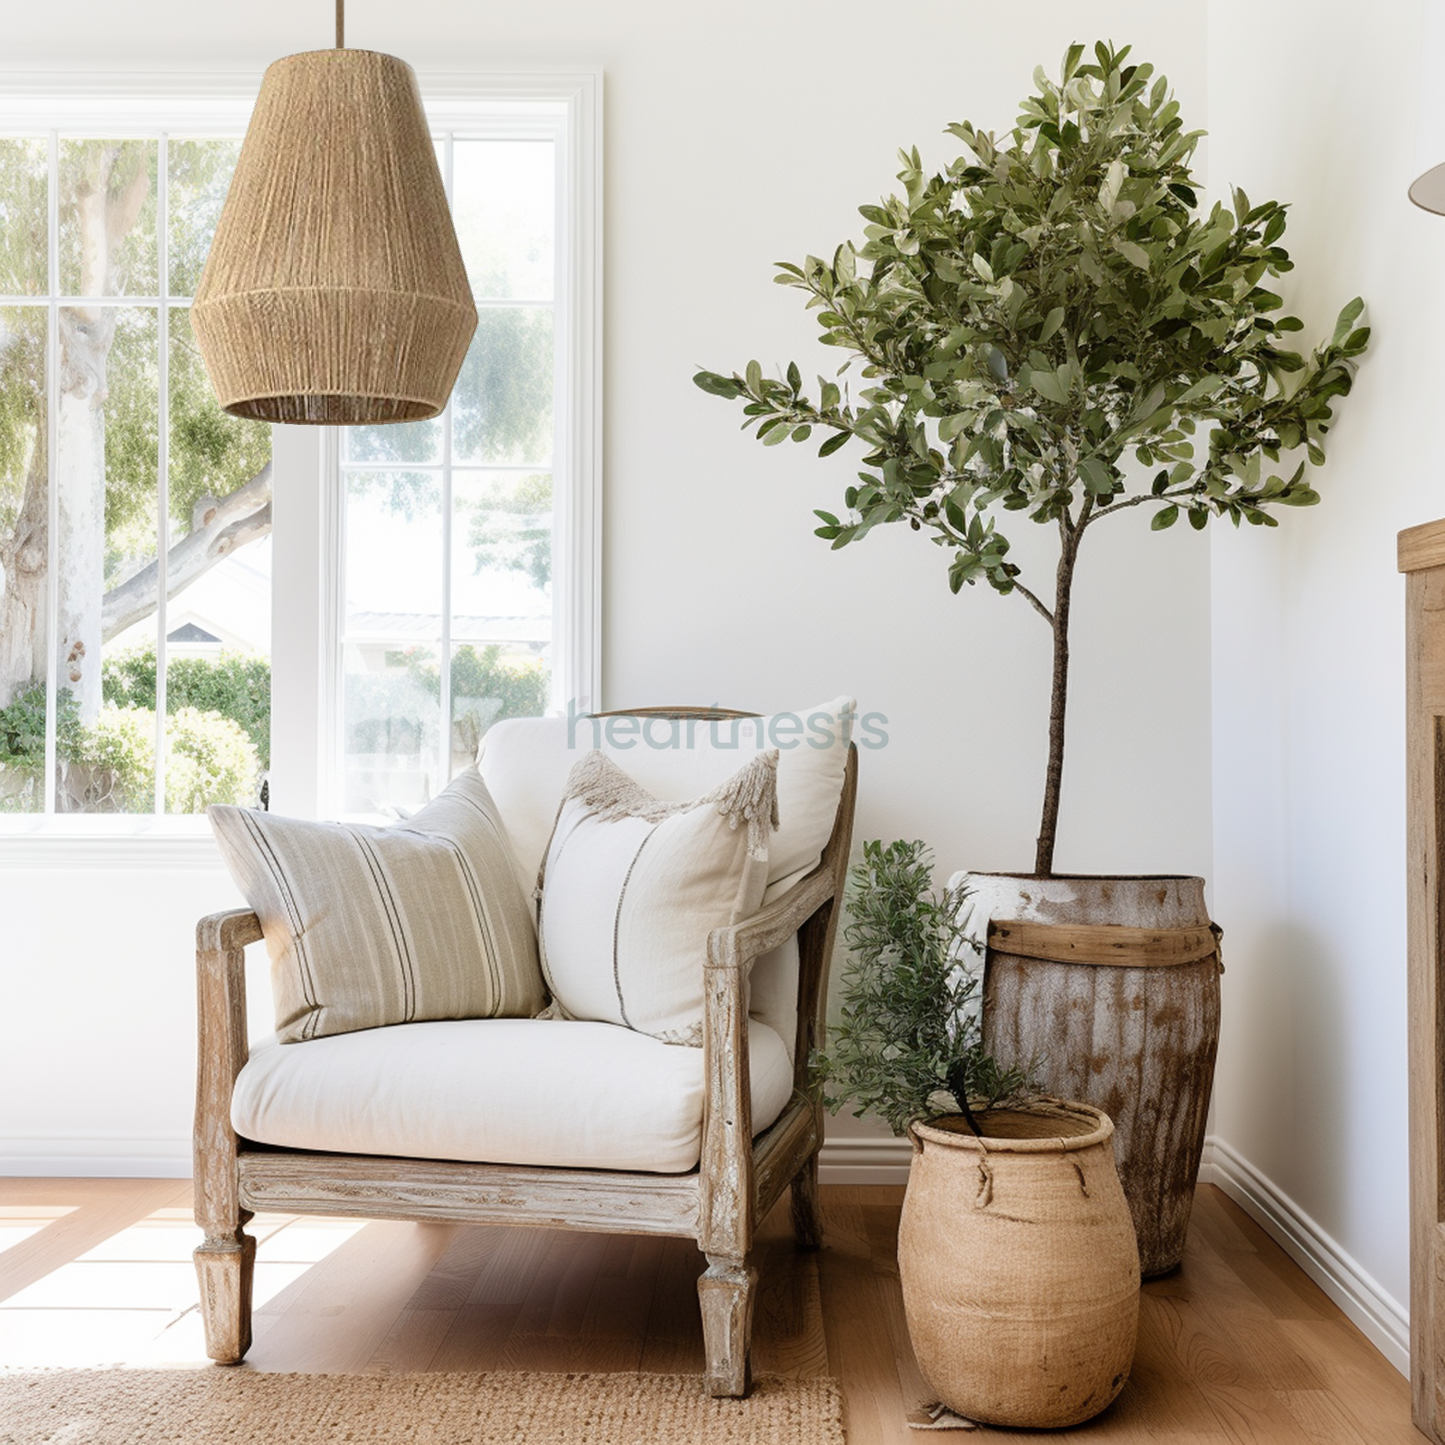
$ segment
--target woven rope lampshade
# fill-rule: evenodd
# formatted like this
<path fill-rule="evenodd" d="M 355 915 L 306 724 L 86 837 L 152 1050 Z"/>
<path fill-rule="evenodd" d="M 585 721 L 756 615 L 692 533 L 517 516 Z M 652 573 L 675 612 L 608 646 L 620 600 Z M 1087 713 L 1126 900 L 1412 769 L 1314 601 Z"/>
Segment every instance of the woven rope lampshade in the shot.
<path fill-rule="evenodd" d="M 478 320 L 413 71 L 398 58 L 373 52 L 343 49 L 338 47 L 279 59 L 267 69 L 192 309 L 193 326 L 214 390 L 227 413 L 269 422 L 344 425 L 413 421 L 437 415 L 446 405 Z"/>

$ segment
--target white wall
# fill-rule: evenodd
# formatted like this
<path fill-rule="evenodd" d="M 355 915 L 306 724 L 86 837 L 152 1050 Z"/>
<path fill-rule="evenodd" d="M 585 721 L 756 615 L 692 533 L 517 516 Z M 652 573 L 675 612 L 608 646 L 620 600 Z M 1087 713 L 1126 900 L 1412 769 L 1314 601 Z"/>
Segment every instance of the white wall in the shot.
<path fill-rule="evenodd" d="M 1413 175 L 1445 157 L 1445 128 L 1430 136 L 1416 159 L 1416 65 L 1438 76 L 1440 49 L 1422 57 L 1421 6 L 1413 0 L 1384 0 L 1366 10 L 1334 0 L 1304 8 L 1283 0 L 1216 0 L 1210 37 L 1211 182 L 1293 202 L 1286 243 L 1298 266 L 1280 287 L 1312 338 L 1328 333 L 1341 303 L 1365 295 L 1375 335 L 1353 394 L 1340 408 L 1317 508 L 1287 517 L 1276 535 L 1217 533 L 1213 549 L 1215 915 L 1226 927 L 1225 1015 L 1213 1129 L 1244 1181 L 1256 1170 L 1280 1214 L 1304 1217 L 1357 1275 L 1363 1303 L 1398 1331 L 1408 1293 L 1404 855 L 1403 585 L 1395 570 L 1395 532 L 1445 512 L 1438 433 L 1445 221 L 1416 211 L 1405 199 Z"/>
<path fill-rule="evenodd" d="M 52 856 L 33 867 L 9 863 L 0 879 L 0 910 L 5 941 L 0 976 L 0 1173 L 166 1175 L 189 1173 L 189 1142 L 195 1058 L 194 929 L 197 915 L 239 905 L 240 899 L 219 866 L 68 864 Z"/>
<path fill-rule="evenodd" d="M 917 144 L 939 164 L 953 153 L 941 131 L 953 119 L 1007 126 L 1038 62 L 1053 67 L 1071 39 L 1127 38 L 1169 73 L 1190 113 L 1204 120 L 1204 27 L 1199 14 L 1145 3 L 1043 3 L 991 12 L 940 0 L 912 4 L 906 39 L 880 41 L 876 6 L 846 0 L 825 8 L 546 0 L 520 7 L 352 0 L 347 39 L 434 68 L 600 63 L 606 74 L 605 705 L 716 700 L 765 711 L 809 704 L 847 688 L 889 719 L 890 746 L 863 758 L 859 836 L 923 836 L 935 845 L 942 867 L 1029 867 L 1042 782 L 1048 659 L 1046 629 L 1024 603 L 979 589 L 953 599 L 944 582 L 944 559 L 911 534 L 879 534 L 839 555 L 811 536 L 813 506 L 836 507 L 853 470 L 846 453 L 821 464 L 803 448 L 764 451 L 737 433 L 738 412 L 691 386 L 696 363 L 727 370 L 752 358 L 832 369 L 797 295 L 771 284 L 772 264 L 861 234 L 856 208 L 892 187 L 897 146 Z M 83 867 L 50 873 L 11 865 L 0 879 L 0 912 L 6 919 L 0 1058 L 0 1160 L 33 1157 L 36 1138 L 91 1138 L 107 1159 L 111 1138 L 184 1140 L 191 1096 L 190 931 L 199 912 L 233 901 L 223 878 L 205 870 L 114 876 Z M 1131 552 L 1148 522 L 1136 514 L 1094 534 L 1079 580 L 1071 752 L 1058 862 L 1070 870 L 1206 872 L 1210 863 L 1208 541 L 1182 528 Z M 46 7 L 13 7 L 6 17 L 5 67 L 128 70 L 261 64 L 291 50 L 329 44 L 329 6 L 255 0 L 244 11 L 165 0 L 128 6 L 73 0 L 61 25 Z M 12 1003 L 26 988 L 42 992 L 64 979 L 67 1026 L 37 1030 Z M 1016 555 L 1038 561 L 1043 537 L 1019 522 Z"/>

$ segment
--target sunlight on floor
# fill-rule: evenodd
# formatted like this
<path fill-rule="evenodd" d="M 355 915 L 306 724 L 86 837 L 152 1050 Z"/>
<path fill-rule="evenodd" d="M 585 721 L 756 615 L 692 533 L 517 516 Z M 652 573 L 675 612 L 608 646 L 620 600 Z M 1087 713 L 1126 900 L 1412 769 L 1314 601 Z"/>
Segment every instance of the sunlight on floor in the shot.
<path fill-rule="evenodd" d="M 73 1212 L 76 1206 L 70 1205 L 20 1205 L 10 1206 L 0 1205 L 0 1253 L 37 1233 L 55 1220 Z"/>
<path fill-rule="evenodd" d="M 0 1303 L 0 1367 L 200 1363 L 206 1361 L 191 1252 L 202 1238 L 186 1208 L 161 1208 Z M 364 1222 L 259 1214 L 247 1228 L 258 1240 L 253 1304 L 259 1309 L 365 1226 Z M 70 1209 L 24 1206 L 0 1211 L 0 1249 L 38 1231 Z"/>

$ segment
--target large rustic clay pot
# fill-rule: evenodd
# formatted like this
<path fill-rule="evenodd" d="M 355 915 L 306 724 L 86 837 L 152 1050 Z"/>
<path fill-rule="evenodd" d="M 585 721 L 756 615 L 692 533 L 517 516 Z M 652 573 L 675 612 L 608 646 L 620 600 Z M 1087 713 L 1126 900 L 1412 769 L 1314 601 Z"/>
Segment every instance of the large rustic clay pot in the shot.
<path fill-rule="evenodd" d="M 1113 1401 L 1127 1379 L 1134 1354 L 1139 1302 L 1139 1268 L 1135 1238 L 1111 1150 L 1112 1125 L 1106 1115 L 1084 1104 L 1050 1100 L 1019 1110 L 997 1110 L 978 1115 L 983 1138 L 972 1135 L 960 1115 L 912 1126 L 914 1153 L 899 1234 L 900 1272 L 910 1335 L 921 1372 L 942 1403 L 968 1419 L 1008 1427 L 1065 1427 L 1090 1419 Z"/>
<path fill-rule="evenodd" d="M 985 1045 L 1005 1065 L 1041 1059 L 1039 1082 L 1048 1093 L 1085 1101 L 1107 1113 L 1115 1125 L 1114 1146 L 1121 1181 L 1134 1221 L 1145 1278 L 1172 1270 L 1182 1257 L 1204 1140 L 1219 1035 L 1221 967 L 1200 878 L 977 875 L 992 912 L 984 1000 Z"/>

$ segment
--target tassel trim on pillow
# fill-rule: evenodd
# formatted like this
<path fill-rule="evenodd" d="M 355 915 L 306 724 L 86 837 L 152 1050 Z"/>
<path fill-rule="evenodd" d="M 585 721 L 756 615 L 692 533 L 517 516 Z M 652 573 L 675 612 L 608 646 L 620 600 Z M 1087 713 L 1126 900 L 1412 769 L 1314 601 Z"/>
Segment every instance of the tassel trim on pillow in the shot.
<path fill-rule="evenodd" d="M 760 753 L 730 779 L 697 798 L 683 803 L 658 800 L 601 751 L 590 751 L 570 772 L 562 800 L 579 799 L 602 821 L 616 821 L 635 816 L 653 823 L 712 804 L 733 830 L 746 824 L 748 856 L 755 861 L 768 861 L 768 832 L 778 828 L 777 773 L 779 750 Z"/>

